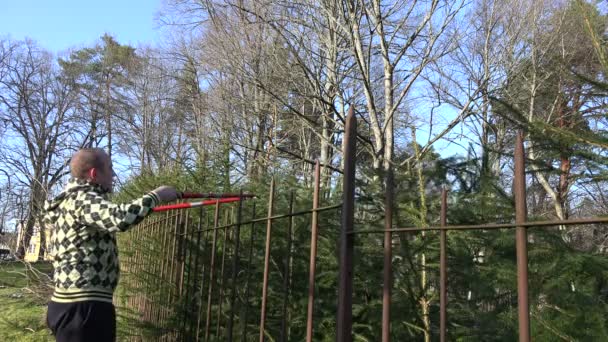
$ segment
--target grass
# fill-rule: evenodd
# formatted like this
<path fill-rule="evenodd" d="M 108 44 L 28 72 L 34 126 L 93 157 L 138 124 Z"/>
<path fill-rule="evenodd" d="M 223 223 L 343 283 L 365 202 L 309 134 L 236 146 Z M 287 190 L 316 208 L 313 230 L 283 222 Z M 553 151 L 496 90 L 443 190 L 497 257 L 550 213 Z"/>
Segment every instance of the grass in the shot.
<path fill-rule="evenodd" d="M 33 263 L 15 262 L 0 262 L 0 342 L 8 341 L 13 342 L 51 342 L 55 340 L 46 326 L 46 307 L 51 294 L 48 289 L 44 291 L 42 284 L 46 275 L 52 275 L 52 265 L 48 262 Z M 117 312 L 117 341 L 129 339 L 130 331 L 134 327 L 143 334 L 146 330 L 154 330 L 149 327 L 139 325 L 136 318 L 137 314 L 124 307 L 118 307 Z"/>
<path fill-rule="evenodd" d="M 31 342 L 37 342 L 54 341 L 45 323 L 46 307 L 46 301 L 43 295 L 38 295 L 32 289 L 37 288 L 39 284 L 38 272 L 42 272 L 42 275 L 50 273 L 52 269 L 50 263 L 40 263 L 28 264 L 20 262 L 10 262 L 8 263 L 0 263 L 0 341 Z"/>

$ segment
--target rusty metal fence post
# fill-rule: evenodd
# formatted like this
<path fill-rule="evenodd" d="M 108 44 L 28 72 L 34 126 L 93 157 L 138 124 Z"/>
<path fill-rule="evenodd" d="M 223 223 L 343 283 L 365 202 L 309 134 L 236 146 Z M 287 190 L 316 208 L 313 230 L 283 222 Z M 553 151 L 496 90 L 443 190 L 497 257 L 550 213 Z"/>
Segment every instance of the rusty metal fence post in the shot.
<path fill-rule="evenodd" d="M 446 342 L 447 322 L 447 246 L 446 248 L 447 240 L 447 233 L 445 229 L 440 230 L 440 342 Z M 441 202 L 440 225 L 443 229 L 447 224 L 447 190 L 444 188 L 441 193 Z"/>
<path fill-rule="evenodd" d="M 274 201 L 274 194 L 275 182 L 274 177 L 271 182 L 268 206 L 268 214 L 266 234 L 265 256 L 264 263 L 264 270 L 263 281 L 262 296 L 260 320 L 259 335 L 259 341 L 262 342 L 264 341 L 264 332 L 265 328 L 268 290 L 269 271 L 270 261 L 271 236 L 272 228 L 272 220 Z"/>
<path fill-rule="evenodd" d="M 348 342 L 352 341 L 352 296 L 353 262 L 354 234 L 349 234 L 349 232 L 354 230 L 355 175 L 356 147 L 356 130 L 357 126 L 353 108 L 351 105 L 345 124 L 344 145 L 344 155 L 343 198 L 340 235 L 339 270 L 338 307 L 336 333 L 336 340 L 339 342 Z"/>
<path fill-rule="evenodd" d="M 238 205 L 236 226 L 235 227 L 235 248 L 232 263 L 232 273 L 230 307 L 230 315 L 228 325 L 227 334 L 228 332 L 227 340 L 232 342 L 233 338 L 233 330 L 235 310 L 235 304 L 237 288 L 236 288 L 239 265 L 240 236 L 240 231 L 242 219 L 243 201 L 241 200 Z M 241 198 L 244 192 L 240 189 L 240 196 Z"/>
<path fill-rule="evenodd" d="M 201 283 L 199 291 L 199 306 L 197 310 L 197 318 L 195 339 L 198 341 L 200 340 L 201 325 L 202 319 L 201 320 L 203 308 L 203 298 L 205 287 L 206 263 L 204 259 L 206 254 L 209 231 L 208 216 L 206 212 L 205 219 L 205 231 L 203 235 L 203 255 L 201 275 Z"/>
<path fill-rule="evenodd" d="M 225 281 L 225 265 L 226 255 L 228 251 L 228 244 L 229 236 L 228 238 L 229 231 L 228 226 L 232 216 L 227 214 L 227 210 L 225 210 L 224 225 L 224 233 L 222 245 L 222 255 L 220 271 L 219 284 L 219 290 L 217 315 L 216 328 L 216 334 L 215 338 L 221 341 L 221 325 L 223 309 L 222 308 L 224 291 Z"/>
<path fill-rule="evenodd" d="M 519 342 L 526 342 L 530 341 L 529 311 L 528 290 L 528 264 L 527 241 L 527 227 L 520 225 L 527 221 L 526 189 L 525 172 L 524 147 L 524 139 L 523 134 L 521 131 L 517 136 L 515 150 L 514 191 L 516 216 L 515 220 L 517 225 L 516 230 L 517 279 L 518 299 Z"/>
<path fill-rule="evenodd" d="M 191 264 L 191 252 L 188 247 L 190 241 L 189 234 L 191 234 L 189 227 L 190 214 L 187 210 L 185 213 L 185 218 L 180 223 L 183 227 L 180 242 L 181 240 L 181 249 L 180 249 L 182 268 L 181 266 L 180 285 L 180 303 L 183 303 L 183 316 L 179 335 L 182 339 L 187 340 L 186 331 L 186 321 L 188 306 L 189 288 L 188 290 L 190 275 L 190 271 L 188 271 L 186 275 L 187 267 L 189 268 Z M 185 295 L 185 301 L 182 301 Z"/>
<path fill-rule="evenodd" d="M 205 333 L 205 341 L 209 340 L 210 329 L 211 319 L 211 307 L 214 283 L 214 278 L 215 262 L 217 243 L 217 238 L 219 222 L 219 212 L 220 204 L 218 200 L 215 207 L 214 218 L 214 224 L 212 244 L 212 249 L 211 253 L 209 282 L 207 304 L 206 318 Z"/>
<path fill-rule="evenodd" d="M 188 303 L 189 307 L 188 311 L 189 315 L 188 320 L 189 320 L 188 333 L 186 336 L 186 339 L 192 339 L 192 337 L 197 335 L 193 332 L 194 328 L 194 318 L 192 315 L 196 309 L 198 313 L 197 305 L 201 300 L 196 296 L 197 288 L 197 277 L 199 270 L 200 246 L 201 240 L 202 226 L 202 222 L 204 209 L 201 207 L 199 210 L 199 218 L 195 229 L 196 233 L 196 244 L 191 248 L 195 249 L 195 254 L 194 263 L 190 271 L 192 274 L 192 284 L 191 289 L 193 293 L 193 299 L 191 303 Z M 197 342 L 199 337 L 196 337 Z"/>
<path fill-rule="evenodd" d="M 284 267 L 283 298 L 283 302 L 281 326 L 281 332 L 280 341 L 284 342 L 289 340 L 289 329 L 288 324 L 290 314 L 288 310 L 288 306 L 291 287 L 291 270 L 292 254 L 293 224 L 294 218 L 292 215 L 289 219 L 287 227 L 287 244 L 286 248 L 287 256 Z M 294 195 L 294 191 L 291 189 L 289 200 L 289 215 L 293 214 Z"/>
<path fill-rule="evenodd" d="M 314 178 L 313 205 L 313 209 L 311 221 L 311 230 L 309 270 L 308 295 L 307 323 L 306 336 L 306 342 L 312 342 L 313 326 L 314 299 L 316 267 L 317 246 L 318 232 L 318 214 L 317 210 L 319 206 L 320 175 L 320 165 L 318 159 L 315 165 Z"/>
<path fill-rule="evenodd" d="M 243 315 L 243 319 L 241 341 L 245 342 L 247 337 L 248 317 L 250 303 L 249 299 L 250 295 L 251 279 L 252 271 L 251 273 L 253 253 L 255 240 L 255 221 L 253 221 L 256 216 L 256 204 L 254 201 L 252 211 L 252 219 L 250 233 L 250 243 L 248 255 L 247 270 L 245 290 L 245 306 Z"/>

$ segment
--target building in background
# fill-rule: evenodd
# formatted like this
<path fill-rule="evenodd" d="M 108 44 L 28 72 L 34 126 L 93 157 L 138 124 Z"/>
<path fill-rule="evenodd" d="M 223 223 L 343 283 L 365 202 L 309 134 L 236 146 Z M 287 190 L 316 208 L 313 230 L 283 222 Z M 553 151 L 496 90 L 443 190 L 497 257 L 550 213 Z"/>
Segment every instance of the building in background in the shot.
<path fill-rule="evenodd" d="M 0 261 L 5 260 L 10 257 L 12 255 L 10 247 L 6 244 L 0 242 Z"/>
<path fill-rule="evenodd" d="M 38 261 L 39 256 L 41 249 L 41 239 L 40 228 L 37 226 L 35 226 L 30 242 L 25 251 L 24 260 L 28 262 L 33 262 Z M 50 229 L 46 229 L 45 234 L 45 239 L 46 251 L 44 259 L 48 261 L 52 260 L 50 245 L 51 236 Z M 17 241 L 22 241 L 25 226 L 22 222 L 17 228 L 18 234 Z"/>

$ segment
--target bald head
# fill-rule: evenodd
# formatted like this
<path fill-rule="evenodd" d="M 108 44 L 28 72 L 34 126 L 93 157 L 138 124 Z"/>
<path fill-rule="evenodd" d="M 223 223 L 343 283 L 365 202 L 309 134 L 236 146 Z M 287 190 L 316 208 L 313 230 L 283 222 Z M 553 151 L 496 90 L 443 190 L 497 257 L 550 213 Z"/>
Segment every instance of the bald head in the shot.
<path fill-rule="evenodd" d="M 88 179 L 90 174 L 90 169 L 103 170 L 110 166 L 111 162 L 109 157 L 103 149 L 95 148 L 88 148 L 86 149 L 82 149 L 76 152 L 72 157 L 70 164 L 71 175 L 75 178 L 80 179 Z"/>

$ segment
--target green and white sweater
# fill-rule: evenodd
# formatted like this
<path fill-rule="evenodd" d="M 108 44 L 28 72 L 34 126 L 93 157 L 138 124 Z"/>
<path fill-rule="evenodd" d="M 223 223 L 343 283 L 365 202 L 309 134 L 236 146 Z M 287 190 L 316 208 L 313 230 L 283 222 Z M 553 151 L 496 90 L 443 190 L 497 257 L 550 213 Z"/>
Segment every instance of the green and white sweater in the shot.
<path fill-rule="evenodd" d="M 107 194 L 99 187 L 83 180 L 71 179 L 64 190 L 53 200 L 45 205 L 45 222 L 52 227 L 51 249 L 54 260 L 54 282 L 55 288 L 51 301 L 65 303 L 85 301 L 95 301 L 112 302 L 113 294 L 119 279 L 119 264 L 115 233 L 128 230 L 131 226 L 141 221 L 159 202 L 158 197 L 152 192 L 129 203 L 117 205 L 107 200 Z"/>

